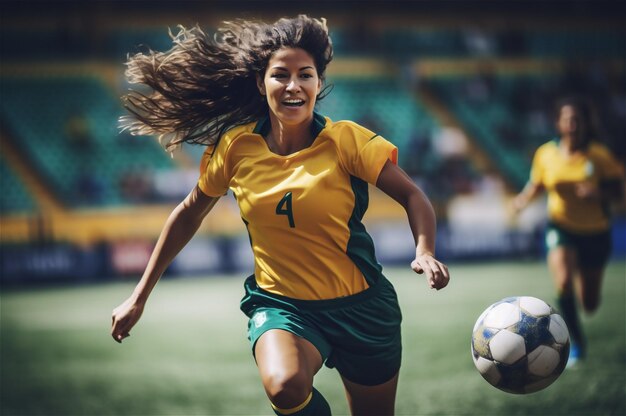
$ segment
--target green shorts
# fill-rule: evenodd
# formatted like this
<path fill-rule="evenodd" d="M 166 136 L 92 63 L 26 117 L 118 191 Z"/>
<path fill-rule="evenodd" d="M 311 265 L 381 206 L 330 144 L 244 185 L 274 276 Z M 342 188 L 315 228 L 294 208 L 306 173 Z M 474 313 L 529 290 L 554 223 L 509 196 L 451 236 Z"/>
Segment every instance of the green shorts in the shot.
<path fill-rule="evenodd" d="M 248 323 L 248 337 L 251 343 L 253 354 L 256 342 L 263 333 L 271 329 L 280 329 L 288 331 L 309 341 L 318 349 L 327 367 L 336 368 L 341 375 L 354 383 L 371 386 L 381 384 L 391 379 L 400 369 L 402 348 L 401 343 L 401 314 L 396 293 L 391 283 L 383 277 L 377 284 L 357 294 L 337 299 L 323 300 L 299 300 L 272 294 L 258 287 L 253 274 L 244 282 L 245 294 L 241 302 L 240 308 L 250 319 Z"/>
<path fill-rule="evenodd" d="M 585 234 L 573 233 L 554 223 L 551 222 L 547 225 L 545 237 L 546 246 L 548 250 L 552 249 L 558 246 L 565 246 L 574 248 L 577 252 L 578 262 L 581 267 L 586 268 L 602 268 L 607 264 L 612 250 L 612 240 L 610 230 L 589 234 Z"/>

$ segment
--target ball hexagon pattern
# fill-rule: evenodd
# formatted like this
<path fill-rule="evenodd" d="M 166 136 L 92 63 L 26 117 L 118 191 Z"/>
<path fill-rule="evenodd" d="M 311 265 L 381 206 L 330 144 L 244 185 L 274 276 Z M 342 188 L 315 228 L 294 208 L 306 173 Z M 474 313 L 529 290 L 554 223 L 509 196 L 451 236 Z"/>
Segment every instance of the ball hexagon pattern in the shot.
<path fill-rule="evenodd" d="M 497 332 L 489 341 L 489 347 L 493 360 L 506 364 L 513 364 L 526 355 L 525 341 L 523 337 L 516 333 L 504 329 Z"/>
<path fill-rule="evenodd" d="M 478 318 L 473 328 L 471 347 L 474 365 L 485 380 L 497 388 L 510 393 L 521 394 L 531 393 L 546 388 L 558 378 L 564 369 L 569 355 L 569 334 L 565 322 L 555 309 L 541 299 L 529 296 L 519 296 L 506 298 L 489 306 Z"/>

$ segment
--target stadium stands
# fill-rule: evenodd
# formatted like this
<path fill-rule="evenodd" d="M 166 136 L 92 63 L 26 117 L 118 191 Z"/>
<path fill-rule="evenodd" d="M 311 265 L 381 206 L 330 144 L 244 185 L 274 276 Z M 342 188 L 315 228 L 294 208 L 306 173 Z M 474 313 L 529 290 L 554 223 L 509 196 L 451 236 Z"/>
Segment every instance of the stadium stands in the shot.
<path fill-rule="evenodd" d="M 333 90 L 320 105 L 322 113 L 336 121 L 345 119 L 354 121 L 363 125 L 391 141 L 398 146 L 401 166 L 413 166 L 421 163 L 420 154 L 415 152 L 415 142 L 426 135 L 428 139 L 437 127 L 437 123 L 417 99 L 410 87 L 402 85 L 400 80 L 389 77 L 361 78 L 338 77 L 328 80 L 333 86 Z"/>
<path fill-rule="evenodd" d="M 514 188 L 521 189 L 527 180 L 532 156 L 537 146 L 557 136 L 554 125 L 554 102 L 565 94 L 582 93 L 595 105 L 599 131 L 597 138 L 614 148 L 619 157 L 624 155 L 617 145 L 621 133 L 618 120 L 621 107 L 616 99 L 619 94 L 619 85 L 613 87 L 606 67 L 599 66 L 593 74 L 564 74 L 559 72 L 545 73 L 500 73 L 496 71 L 477 74 L 429 78 L 425 83 L 457 117 L 465 131 L 477 141 Z M 591 85 L 596 87 L 588 90 L 581 89 Z"/>
<path fill-rule="evenodd" d="M 625 84 L 624 73 L 626 31 L 613 21 L 560 18 L 560 10 L 540 22 L 508 15 L 504 21 L 484 19 L 477 22 L 456 12 L 432 17 L 398 10 L 379 19 L 378 11 L 369 7 L 366 17 L 354 18 L 353 13 L 327 12 L 335 49 L 335 59 L 329 67 L 328 82 L 335 88 L 319 105 L 319 112 L 334 120 L 351 119 L 375 131 L 399 146 L 400 164 L 419 182 L 437 206 L 440 220 L 446 221 L 445 210 L 454 195 L 473 192 L 485 171 L 485 165 L 473 159 L 472 153 L 447 157 L 438 148 L 445 136 L 467 136 L 469 144 L 487 156 L 498 179 L 506 178 L 508 192 L 519 189 L 527 179 L 532 152 L 541 143 L 553 137 L 552 103 L 563 91 L 584 93 L 598 105 L 604 129 L 601 136 L 623 160 L 626 156 L 623 140 Z M 41 13 L 32 22 L 28 13 L 17 19 L 5 19 L 0 30 L 2 60 L 0 118 L 12 146 L 22 154 L 21 160 L 67 209 L 64 220 L 80 213 L 105 210 L 112 215 L 145 203 L 168 204 L 179 199 L 194 181 L 203 147 L 183 146 L 184 157 L 171 159 L 153 139 L 120 134 L 116 122 L 123 111 L 119 103 L 126 55 L 150 48 L 165 51 L 172 45 L 166 28 L 176 33 L 176 24 L 219 20 L 213 10 L 192 17 L 183 10 L 159 10 L 146 14 L 141 6 L 111 1 L 111 7 L 128 7 L 128 14 L 119 15 L 104 2 L 89 16 L 65 9 L 71 16 Z M 2 182 L 2 213 L 36 213 L 38 200 L 3 154 L 0 158 Z M 454 117 L 445 119 L 422 94 L 422 87 Z M 149 233 L 155 238 L 162 220 L 157 221 L 153 216 Z M 228 207 L 228 215 L 239 223 L 237 208 Z M 216 222 L 231 224 L 222 212 Z M 389 215 L 380 210 L 377 219 Z"/>
<path fill-rule="evenodd" d="M 526 45 L 528 55 L 535 58 L 555 57 L 568 58 L 595 58 L 624 59 L 626 52 L 624 45 L 624 29 L 617 29 L 608 27 L 592 30 L 579 29 L 565 30 L 554 28 L 547 30 L 540 30 L 530 31 L 524 35 L 524 41 Z"/>
<path fill-rule="evenodd" d="M 2 78 L 3 99 L 0 103 L 2 117 L 21 151 L 32 164 L 37 173 L 67 206 L 111 206 L 144 199 L 149 199 L 149 195 L 140 195 L 141 188 L 137 187 L 131 195 L 124 195 L 123 182 L 131 176 L 152 170 L 171 169 L 174 164 L 153 140 L 119 135 L 115 120 L 121 115 L 121 110 L 108 89 L 97 77 L 91 76 L 47 76 Z"/>
<path fill-rule="evenodd" d="M 33 211 L 34 207 L 34 202 L 31 196 L 20 179 L 10 168 L 4 159 L 0 157 L 0 188 L 2 191 L 2 198 L 0 198 L 0 212 L 4 215 L 16 213 L 28 213 Z"/>

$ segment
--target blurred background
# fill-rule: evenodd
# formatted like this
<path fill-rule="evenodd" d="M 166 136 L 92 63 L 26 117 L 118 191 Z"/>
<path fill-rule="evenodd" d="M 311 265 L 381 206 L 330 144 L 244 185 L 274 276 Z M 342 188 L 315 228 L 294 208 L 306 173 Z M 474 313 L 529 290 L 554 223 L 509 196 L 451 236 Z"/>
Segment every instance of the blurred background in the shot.
<path fill-rule="evenodd" d="M 119 98 L 128 88 L 123 75 L 126 56 L 148 49 L 167 50 L 172 43 L 167 31 L 198 24 L 210 33 L 225 19 L 254 18 L 269 20 L 300 13 L 327 17 L 335 50 L 327 81 L 335 88 L 317 109 L 334 120 L 351 119 L 377 132 L 400 147 L 400 164 L 430 196 L 439 217 L 439 255 L 445 260 L 542 256 L 541 233 L 546 211 L 541 200 L 517 218 L 511 218 L 507 205 L 512 194 L 519 191 L 527 181 L 532 154 L 537 146 L 555 137 L 553 105 L 563 94 L 583 94 L 595 105 L 600 139 L 625 161 L 626 100 L 624 2 L 590 1 L 523 1 L 285 2 L 225 1 L 185 2 L 45 1 L 2 3 L 1 54 L 1 213 L 2 283 L 82 281 L 129 277 L 141 272 L 168 212 L 195 186 L 202 147 L 186 146 L 170 157 L 152 137 L 134 137 L 118 131 L 117 118 L 124 114 Z M 227 196 L 210 215 L 198 235 L 168 270 L 169 275 L 249 270 L 252 261 L 245 232 L 233 196 Z M 412 254 L 412 240 L 400 207 L 372 189 L 372 206 L 366 218 L 382 263 L 406 262 Z M 624 256 L 624 206 L 617 208 L 615 256 Z"/>
<path fill-rule="evenodd" d="M 198 233 L 171 265 L 131 338 L 118 345 L 109 338 L 111 309 L 126 299 L 139 278 L 168 214 L 196 184 L 203 147 L 185 146 L 170 157 L 153 137 L 133 137 L 119 131 L 117 120 L 124 113 L 119 98 L 129 88 L 124 78 L 126 56 L 148 49 L 167 50 L 179 24 L 214 31 L 224 19 L 248 18 L 270 20 L 302 13 L 327 18 L 336 54 L 326 76 L 333 89 L 317 110 L 334 120 L 351 119 L 368 127 L 399 146 L 400 164 L 430 197 L 438 215 L 438 256 L 450 265 L 453 281 L 445 291 L 433 292 L 407 267 L 415 250 L 404 213 L 398 204 L 371 187 L 366 227 L 375 240 L 377 256 L 396 287 L 402 305 L 404 358 L 396 410 L 403 415 L 623 415 L 626 411 L 626 224 L 624 203 L 614 206 L 614 258 L 607 270 L 603 304 L 596 315 L 582 317 L 590 341 L 589 359 L 544 391 L 528 396 L 507 395 L 488 385 L 475 370 L 468 350 L 474 321 L 489 304 L 511 295 L 532 295 L 553 303 L 555 291 L 544 260 L 545 200 L 540 199 L 515 219 L 509 210 L 511 197 L 525 186 L 534 149 L 556 136 L 553 106 L 558 97 L 575 93 L 588 97 L 598 118 L 598 138 L 624 163 L 626 159 L 626 8 L 624 1 L 268 1 L 49 1 L 0 1 L 0 414 L 5 415 L 272 415 L 246 341 L 246 318 L 238 309 L 243 278 L 253 270 L 247 234 L 232 194 L 221 199 Z M 323 370 L 316 377 L 316 386 L 329 399 L 335 415 L 348 413 L 337 372 Z"/>

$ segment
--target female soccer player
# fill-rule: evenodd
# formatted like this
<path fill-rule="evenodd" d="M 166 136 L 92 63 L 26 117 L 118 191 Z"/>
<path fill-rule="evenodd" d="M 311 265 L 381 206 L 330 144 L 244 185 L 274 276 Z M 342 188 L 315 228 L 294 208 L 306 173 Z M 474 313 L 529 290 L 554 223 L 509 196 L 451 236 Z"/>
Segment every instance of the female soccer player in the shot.
<path fill-rule="evenodd" d="M 361 221 L 368 204 L 367 183 L 374 184 L 404 207 L 417 245 L 412 270 L 426 275 L 431 288 L 442 289 L 449 282 L 448 268 L 434 257 L 435 237 L 435 217 L 428 199 L 396 164 L 397 148 L 378 135 L 350 121 L 335 122 L 313 111 L 322 95 L 325 69 L 332 58 L 332 47 L 325 21 L 302 16 L 269 24 L 241 21 L 227 23 L 215 38 L 207 36 L 198 28 L 180 31 L 168 53 L 135 54 L 128 62 L 127 76 L 131 83 L 145 84 L 153 90 L 148 95 L 132 90 L 125 100 L 133 117 L 124 121 L 134 134 L 159 134 L 170 147 L 185 142 L 206 144 L 198 184 L 169 217 L 143 275 L 132 295 L 113 311 L 112 337 L 120 343 L 140 318 L 147 298 L 168 264 L 196 232 L 202 221 L 222 195 L 232 189 L 250 236 L 255 262 L 254 274 L 245 281 L 245 294 L 240 307 L 249 318 L 248 335 L 265 390 L 276 415 L 330 415 L 329 404 L 313 386 L 313 378 L 323 364 L 340 372 L 352 414 L 393 414 L 401 358 L 400 313 L 394 288 L 382 273 L 374 255 L 373 244 Z"/>
<path fill-rule="evenodd" d="M 586 313 L 591 313 L 599 307 L 603 274 L 611 252 L 611 236 L 609 212 L 609 203 L 622 195 L 623 168 L 606 147 L 591 140 L 594 136 L 591 110 L 587 103 L 577 98 L 566 98 L 557 104 L 557 127 L 560 137 L 544 144 L 538 148 L 533 159 L 529 183 L 514 200 L 514 208 L 520 212 L 532 199 L 545 190 L 548 195 L 548 213 L 549 221 L 546 232 L 546 245 L 548 249 L 548 265 L 555 282 L 560 310 L 568 326 L 572 343 L 568 365 L 572 365 L 585 356 L 585 341 L 578 317 L 575 291 Z"/>

